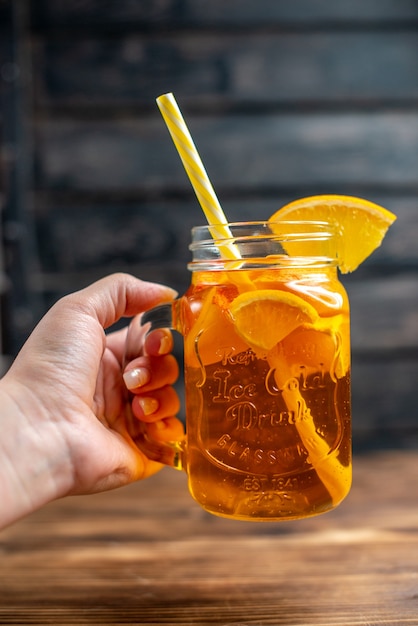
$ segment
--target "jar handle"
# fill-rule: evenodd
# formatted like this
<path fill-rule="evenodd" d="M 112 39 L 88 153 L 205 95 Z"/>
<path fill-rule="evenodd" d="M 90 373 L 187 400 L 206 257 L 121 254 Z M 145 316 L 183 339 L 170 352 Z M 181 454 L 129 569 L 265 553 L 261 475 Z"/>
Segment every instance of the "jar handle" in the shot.
<path fill-rule="evenodd" d="M 184 440 L 169 442 L 158 442 L 149 435 L 146 423 L 133 416 L 131 405 L 132 395 L 127 389 L 127 402 L 128 418 L 133 423 L 132 432 L 136 432 L 134 439 L 135 444 L 149 459 L 175 468 L 180 470 L 184 469 Z M 173 303 L 156 306 L 133 318 L 129 325 L 126 340 L 123 367 L 140 354 L 146 335 L 153 330 L 161 328 L 173 329 Z"/>

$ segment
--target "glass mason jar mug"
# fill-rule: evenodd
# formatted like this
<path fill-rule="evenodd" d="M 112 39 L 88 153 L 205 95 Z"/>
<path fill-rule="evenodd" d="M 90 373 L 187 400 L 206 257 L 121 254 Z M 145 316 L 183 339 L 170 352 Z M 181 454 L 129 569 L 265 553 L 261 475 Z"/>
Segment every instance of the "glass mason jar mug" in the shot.
<path fill-rule="evenodd" d="M 147 329 L 166 326 L 183 334 L 186 417 L 186 435 L 182 441 L 162 445 L 150 440 L 145 427 L 139 446 L 149 457 L 187 471 L 191 495 L 209 512 L 229 518 L 260 521 L 297 519 L 331 510 L 348 494 L 351 481 L 350 340 L 348 299 L 337 273 L 335 234 L 330 224 L 322 222 L 244 222 L 221 227 L 198 226 L 192 230 L 191 284 L 186 293 L 172 304 L 157 307 L 142 315 L 141 324 Z M 129 333 L 139 332 L 134 319 Z"/>

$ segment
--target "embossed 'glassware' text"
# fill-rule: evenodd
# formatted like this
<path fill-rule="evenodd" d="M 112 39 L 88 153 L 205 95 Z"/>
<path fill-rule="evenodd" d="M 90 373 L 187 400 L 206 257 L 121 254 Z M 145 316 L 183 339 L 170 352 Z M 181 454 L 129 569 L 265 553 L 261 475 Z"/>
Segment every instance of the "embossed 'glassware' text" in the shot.
<path fill-rule="evenodd" d="M 271 233 L 271 225 L 252 223 L 230 225 L 241 260 L 225 260 L 221 255 L 223 242 L 212 239 L 208 227 L 194 228 L 191 249 L 193 253 L 191 287 L 170 309 L 171 317 L 169 326 L 180 331 L 184 338 L 184 350 L 187 430 L 185 440 L 172 445 L 177 451 L 174 464 L 187 470 L 191 494 L 206 510 L 219 515 L 248 520 L 280 520 L 301 518 L 331 510 L 348 494 L 351 481 L 351 432 L 349 306 L 346 293 L 338 279 L 331 227 L 324 223 L 281 224 L 279 232 Z"/>

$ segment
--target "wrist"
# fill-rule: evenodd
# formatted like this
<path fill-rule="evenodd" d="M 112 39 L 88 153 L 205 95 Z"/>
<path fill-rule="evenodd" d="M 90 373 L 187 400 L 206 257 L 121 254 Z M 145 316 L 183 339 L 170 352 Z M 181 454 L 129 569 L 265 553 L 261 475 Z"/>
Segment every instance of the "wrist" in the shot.
<path fill-rule="evenodd" d="M 6 375 L 0 382 L 0 400 L 1 412 L 0 419 L 2 435 L 0 439 L 0 502 L 0 528 L 9 524 L 39 508 L 45 504 L 68 493 L 71 487 L 71 466 L 65 443 L 47 412 L 39 405 L 39 401 L 25 385 L 18 383 Z"/>

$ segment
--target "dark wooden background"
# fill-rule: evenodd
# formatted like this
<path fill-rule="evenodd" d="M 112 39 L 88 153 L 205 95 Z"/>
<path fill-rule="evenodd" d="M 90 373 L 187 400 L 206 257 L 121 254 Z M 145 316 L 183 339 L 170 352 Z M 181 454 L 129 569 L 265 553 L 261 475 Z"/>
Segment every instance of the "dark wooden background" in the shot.
<path fill-rule="evenodd" d="M 358 451 L 390 446 L 412 447 L 418 445 L 418 418 L 415 397 L 418 380 L 418 6 L 417 0 L 75 0 L 0 0 L 0 112 L 2 227 L 3 251 L 0 287 L 2 299 L 2 353 L 12 357 L 41 314 L 60 296 L 112 271 L 128 271 L 146 279 L 165 282 L 184 292 L 189 280 L 186 264 L 190 226 L 202 221 L 201 212 L 154 101 L 166 91 L 174 91 L 227 215 L 233 220 L 265 218 L 290 199 L 317 193 L 355 194 L 383 204 L 399 216 L 383 245 L 355 274 L 343 278 L 352 302 L 354 448 Z"/>

